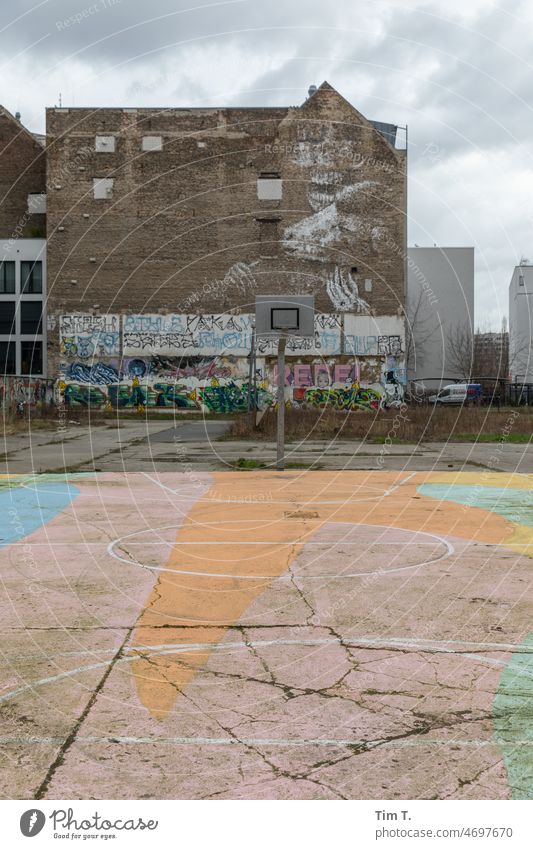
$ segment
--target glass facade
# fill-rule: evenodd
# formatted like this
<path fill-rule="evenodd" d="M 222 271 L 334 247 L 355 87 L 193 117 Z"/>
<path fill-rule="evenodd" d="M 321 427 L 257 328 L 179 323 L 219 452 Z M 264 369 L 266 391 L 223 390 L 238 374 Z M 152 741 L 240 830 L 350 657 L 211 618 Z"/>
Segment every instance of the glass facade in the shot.
<path fill-rule="evenodd" d="M 0 263 L 0 375 L 26 375 L 43 376 L 45 365 L 45 338 L 43 324 L 45 293 L 44 262 L 38 259 L 23 259 L 19 261 L 6 259 Z"/>

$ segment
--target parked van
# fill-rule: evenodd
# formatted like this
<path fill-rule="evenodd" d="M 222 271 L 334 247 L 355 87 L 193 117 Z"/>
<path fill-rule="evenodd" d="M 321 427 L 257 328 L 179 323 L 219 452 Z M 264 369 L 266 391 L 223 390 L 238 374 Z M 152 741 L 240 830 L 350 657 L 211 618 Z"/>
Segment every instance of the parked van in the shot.
<path fill-rule="evenodd" d="M 482 388 L 481 384 L 450 384 L 441 389 L 438 393 L 429 397 L 429 403 L 455 405 L 469 403 L 481 403 L 482 393 Z"/>

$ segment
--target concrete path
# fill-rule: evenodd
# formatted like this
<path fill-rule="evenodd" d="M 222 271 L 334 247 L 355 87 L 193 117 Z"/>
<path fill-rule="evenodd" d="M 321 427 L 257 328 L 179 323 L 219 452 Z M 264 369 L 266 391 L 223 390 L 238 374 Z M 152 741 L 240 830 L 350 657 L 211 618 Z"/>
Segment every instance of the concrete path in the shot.
<path fill-rule="evenodd" d="M 70 424 L 66 432 L 34 431 L 30 433 L 4 437 L 3 455 L 0 459 L 0 474 L 63 472 L 67 471 L 134 472 L 186 472 L 192 468 L 209 472 L 235 468 L 239 461 L 252 460 L 274 470 L 276 461 L 276 447 L 274 443 L 224 440 L 230 422 L 222 420 L 181 420 L 177 422 L 140 417 L 139 421 L 118 419 L 113 422 L 91 426 Z M 307 440 L 287 444 L 286 456 L 288 467 L 347 470 L 432 471 L 491 469 L 500 472 L 533 473 L 533 448 L 526 444 L 515 444 L 505 441 L 491 444 L 455 443 L 422 443 L 415 445 L 382 445 L 352 440 Z"/>
<path fill-rule="evenodd" d="M 2 595 L 1 791 L 4 798 L 533 798 L 533 742 L 530 719 L 532 667 L 530 600 L 533 517 L 530 476 L 478 472 L 238 472 L 80 475 L 3 478 L 0 490 Z"/>

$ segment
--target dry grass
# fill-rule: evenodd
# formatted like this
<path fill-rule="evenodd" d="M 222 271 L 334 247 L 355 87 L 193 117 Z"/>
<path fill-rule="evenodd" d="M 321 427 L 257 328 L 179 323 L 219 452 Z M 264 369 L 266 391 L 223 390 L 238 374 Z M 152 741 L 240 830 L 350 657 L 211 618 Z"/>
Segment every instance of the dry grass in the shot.
<path fill-rule="evenodd" d="M 420 441 L 474 441 L 478 438 L 487 441 L 527 442 L 533 433 L 533 409 L 525 407 L 496 410 L 485 407 L 448 408 L 424 406 L 415 406 L 400 410 L 390 410 L 373 413 L 363 412 L 344 413 L 331 410 L 286 410 L 286 440 L 321 439 L 334 437 L 381 442 L 389 439 L 394 442 L 416 443 Z M 251 426 L 247 416 L 243 415 L 235 420 L 228 434 L 229 439 L 256 439 L 270 441 L 276 439 L 276 412 L 270 409 L 263 417 L 258 427 Z"/>

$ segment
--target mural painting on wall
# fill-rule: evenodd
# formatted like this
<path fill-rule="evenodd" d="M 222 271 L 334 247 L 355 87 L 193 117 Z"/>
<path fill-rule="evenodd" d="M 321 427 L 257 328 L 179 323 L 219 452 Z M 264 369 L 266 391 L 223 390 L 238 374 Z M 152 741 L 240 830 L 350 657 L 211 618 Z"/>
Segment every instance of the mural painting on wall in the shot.
<path fill-rule="evenodd" d="M 123 356 L 159 355 L 194 354 L 247 356 L 250 351 L 254 314 L 229 315 L 176 315 L 132 315 L 123 317 Z M 333 355 L 341 353 L 341 316 L 333 314 L 318 314 L 315 318 L 315 339 L 302 339 L 298 337 L 288 337 L 286 351 L 287 355 L 303 353 L 311 355 Z M 260 356 L 274 355 L 278 348 L 275 340 L 257 340 L 257 350 Z"/>
<path fill-rule="evenodd" d="M 60 345 L 60 353 L 64 356 L 85 360 L 93 358 L 120 355 L 120 317 L 116 315 L 110 315 L 71 314 L 61 316 L 59 325 Z"/>
<path fill-rule="evenodd" d="M 290 405 L 299 408 L 328 408 L 345 411 L 366 410 L 377 410 L 384 406 L 393 405 L 403 399 L 403 388 L 399 385 L 385 382 L 385 374 L 371 382 L 361 383 L 361 367 L 359 362 L 341 363 L 332 361 L 313 364 L 302 363 L 286 365 L 285 370 L 285 385 L 293 391 L 286 392 Z M 272 372 L 272 383 L 277 385 L 277 369 L 274 365 Z M 379 364 L 374 369 L 372 377 L 379 373 Z"/>
<path fill-rule="evenodd" d="M 5 409 L 15 404 L 21 404 L 33 406 L 38 408 L 51 406 L 54 402 L 54 393 L 55 381 L 49 379 L 4 375 L 0 381 L 0 408 Z"/>
<path fill-rule="evenodd" d="M 330 356 L 341 354 L 342 334 L 342 319 L 340 315 L 334 314 L 315 314 L 315 339 L 306 339 L 299 337 L 288 337 L 286 344 L 286 355 Z M 277 340 L 257 339 L 257 351 L 262 356 L 275 356 L 277 352 Z"/>
<path fill-rule="evenodd" d="M 61 364 L 61 378 L 62 392 L 66 405 L 96 408 L 107 407 L 117 408 L 162 407 L 227 412 L 247 409 L 249 369 L 248 361 L 243 358 L 227 357 L 157 357 L 127 358 L 95 363 L 91 365 L 77 362 Z M 256 392 L 257 404 L 260 408 L 270 405 L 273 399 L 264 380 L 264 363 L 258 359 L 256 374 Z"/>
<path fill-rule="evenodd" d="M 123 355 L 155 354 L 159 355 L 194 354 L 218 355 L 226 352 L 235 355 L 246 356 L 251 348 L 252 315 L 210 314 L 191 315 L 183 314 L 157 315 L 135 315 L 123 316 Z"/>
<path fill-rule="evenodd" d="M 60 336 L 63 361 L 60 367 L 60 393 L 69 406 L 124 408 L 163 407 L 225 412 L 247 410 L 249 399 L 249 356 L 253 315 L 176 315 L 123 316 L 123 353 L 120 357 L 119 316 L 61 316 Z M 296 407 L 331 407 L 344 410 L 370 409 L 402 403 L 405 379 L 403 320 L 400 316 L 378 316 L 319 314 L 315 318 L 315 338 L 311 340 L 292 338 L 287 341 L 287 355 L 316 358 L 315 362 L 289 362 L 285 370 L 286 401 Z M 277 375 L 274 363 L 266 369 L 264 357 L 276 355 L 276 341 L 258 340 L 255 392 L 256 407 L 263 409 L 275 403 Z M 350 363 L 337 361 L 343 349 L 354 357 Z"/>

